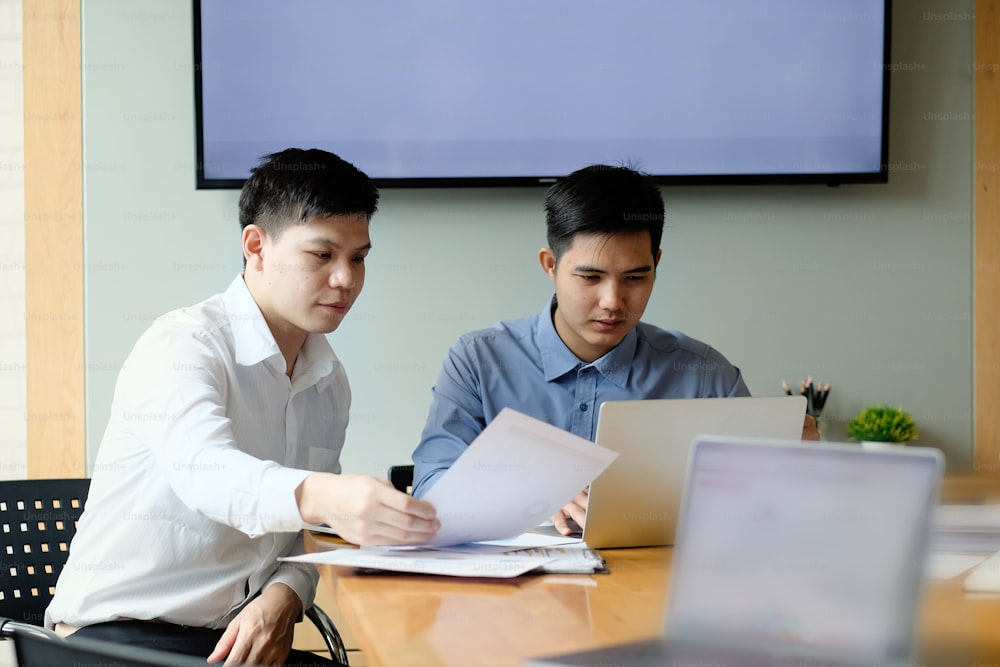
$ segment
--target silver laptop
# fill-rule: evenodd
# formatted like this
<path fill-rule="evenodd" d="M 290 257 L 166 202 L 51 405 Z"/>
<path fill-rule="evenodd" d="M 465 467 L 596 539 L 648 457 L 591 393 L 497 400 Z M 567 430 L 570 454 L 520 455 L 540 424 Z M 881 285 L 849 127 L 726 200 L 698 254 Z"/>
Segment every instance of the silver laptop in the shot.
<path fill-rule="evenodd" d="M 934 448 L 900 448 L 896 451 L 868 451 L 854 445 L 705 436 L 693 445 L 681 520 L 672 561 L 666 624 L 661 638 L 556 657 L 526 660 L 528 667 L 619 664 L 640 667 L 648 665 L 710 664 L 724 666 L 787 665 L 895 665 L 911 663 L 930 520 L 944 461 Z"/>
<path fill-rule="evenodd" d="M 595 442 L 621 454 L 591 485 L 583 539 L 592 548 L 656 546 L 673 544 L 690 446 L 696 435 L 707 434 L 800 439 L 807 400 L 802 396 L 756 397 L 609 401 L 601 404 Z"/>

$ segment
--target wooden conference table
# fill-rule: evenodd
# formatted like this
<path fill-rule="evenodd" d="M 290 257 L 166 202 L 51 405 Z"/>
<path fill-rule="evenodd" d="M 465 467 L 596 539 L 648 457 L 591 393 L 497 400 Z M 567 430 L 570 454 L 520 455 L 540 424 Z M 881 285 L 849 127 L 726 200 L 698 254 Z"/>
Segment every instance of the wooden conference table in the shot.
<path fill-rule="evenodd" d="M 474 580 L 424 576 L 355 574 L 350 568 L 319 566 L 323 586 L 329 587 L 349 632 L 370 667 L 426 667 L 442 665 L 492 667 L 520 665 L 525 657 L 567 652 L 656 636 L 663 627 L 672 553 L 671 548 L 602 549 L 610 574 L 524 576 L 510 580 Z M 928 581 L 919 619 L 918 656 L 919 664 L 971 667 L 1000 664 L 1000 595 L 977 596 L 964 593 L 962 576 L 953 579 Z M 942 490 L 942 500 L 957 502 L 978 501 L 979 484 L 949 483 Z M 306 547 L 317 550 L 327 538 L 309 534 Z M 1000 490 L 992 481 L 984 489 Z"/>

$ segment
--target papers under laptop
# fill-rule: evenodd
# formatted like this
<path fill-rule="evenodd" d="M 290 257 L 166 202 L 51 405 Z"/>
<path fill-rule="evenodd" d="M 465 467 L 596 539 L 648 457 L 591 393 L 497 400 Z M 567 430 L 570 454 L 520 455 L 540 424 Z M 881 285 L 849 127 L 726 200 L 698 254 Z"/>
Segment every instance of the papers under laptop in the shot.
<path fill-rule="evenodd" d="M 604 402 L 599 411 L 596 442 L 621 454 L 591 486 L 583 540 L 592 548 L 630 547 L 668 545 L 673 543 L 690 447 L 696 436 L 706 434 L 794 439 L 801 439 L 806 400 L 803 396 L 674 399 Z"/>
<path fill-rule="evenodd" d="M 908 448 L 897 451 L 868 451 L 849 445 L 716 437 L 701 437 L 693 446 L 681 518 L 673 555 L 666 626 L 662 638 L 524 662 L 531 667 L 610 664 L 635 666 L 697 664 L 739 666 L 787 664 L 818 665 L 900 664 L 911 660 L 916 610 L 919 604 L 929 520 L 942 470 L 942 457 L 936 449 Z"/>

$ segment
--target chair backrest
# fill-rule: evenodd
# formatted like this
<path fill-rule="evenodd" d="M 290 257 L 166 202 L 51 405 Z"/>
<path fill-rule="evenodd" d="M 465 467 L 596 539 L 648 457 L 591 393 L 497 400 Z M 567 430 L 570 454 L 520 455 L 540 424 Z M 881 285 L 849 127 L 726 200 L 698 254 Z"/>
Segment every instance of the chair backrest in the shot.
<path fill-rule="evenodd" d="M 44 612 L 54 594 L 56 582 L 69 555 L 69 546 L 85 504 L 90 484 L 90 479 L 0 480 L 0 560 L 2 572 L 0 576 L 0 614 L 14 620 L 42 626 Z"/>
<path fill-rule="evenodd" d="M 405 493 L 409 493 L 413 484 L 414 469 L 414 465 L 394 465 L 389 468 L 388 473 L 388 477 L 395 489 Z"/>
<path fill-rule="evenodd" d="M 67 639 L 26 631 L 22 628 L 10 633 L 13 637 L 19 667 L 47 667 L 67 665 L 85 665 L 115 667 L 193 667 L 206 665 L 204 658 L 170 653 L 138 647 L 85 638 L 75 638 Z M 241 663 L 245 667 L 251 666 Z"/>

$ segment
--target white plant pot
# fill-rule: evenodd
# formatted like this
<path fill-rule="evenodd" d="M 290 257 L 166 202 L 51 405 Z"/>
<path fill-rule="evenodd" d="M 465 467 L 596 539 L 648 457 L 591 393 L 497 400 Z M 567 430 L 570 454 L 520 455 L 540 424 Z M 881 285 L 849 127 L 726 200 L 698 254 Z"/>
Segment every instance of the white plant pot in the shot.
<path fill-rule="evenodd" d="M 906 443 L 904 443 L 873 441 L 861 441 L 862 448 L 869 450 L 893 450 L 899 448 L 904 447 Z"/>

